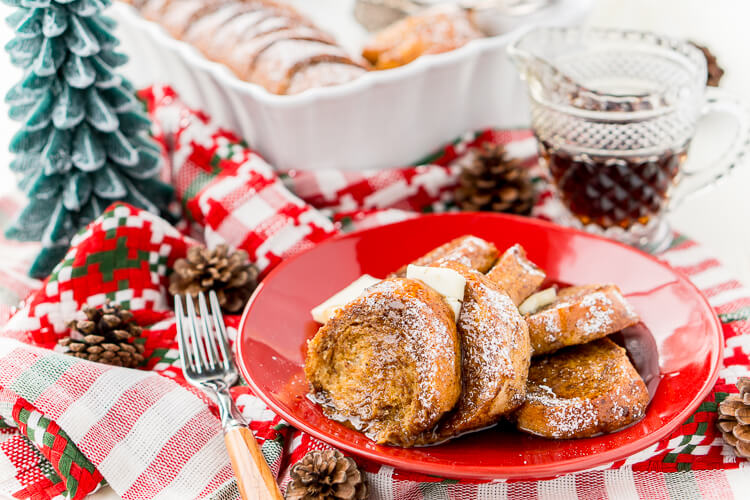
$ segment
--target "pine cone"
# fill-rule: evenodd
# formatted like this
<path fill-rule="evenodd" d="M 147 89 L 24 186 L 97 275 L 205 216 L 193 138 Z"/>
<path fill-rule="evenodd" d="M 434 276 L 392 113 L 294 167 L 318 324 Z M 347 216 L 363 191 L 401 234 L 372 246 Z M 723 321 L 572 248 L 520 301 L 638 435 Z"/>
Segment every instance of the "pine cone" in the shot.
<path fill-rule="evenodd" d="M 139 366 L 144 361 L 143 352 L 145 347 L 132 341 L 141 335 L 142 328 L 132 322 L 133 314 L 119 305 L 108 302 L 98 308 L 84 306 L 83 311 L 86 316 L 85 320 L 73 320 L 68 326 L 71 331 L 69 336 L 59 339 L 58 344 L 63 347 L 62 353 L 91 361 L 131 368 Z"/>
<path fill-rule="evenodd" d="M 363 475 L 352 458 L 346 457 L 337 450 L 314 450 L 307 453 L 292 469 L 290 474 L 291 480 L 288 484 L 285 496 L 286 500 L 365 500 L 368 496 L 368 489 Z"/>
<path fill-rule="evenodd" d="M 530 213 L 535 201 L 535 194 L 528 170 L 518 159 L 507 157 L 504 146 L 485 143 L 480 149 L 469 155 L 460 175 L 460 185 L 456 191 L 456 200 L 463 211 L 485 211 L 502 212 L 526 215 Z"/>
<path fill-rule="evenodd" d="M 173 295 L 183 294 L 191 296 L 196 302 L 199 292 L 215 291 L 222 309 L 228 313 L 237 313 L 243 308 L 256 286 L 259 271 L 248 259 L 248 254 L 243 250 L 238 250 L 230 253 L 227 245 L 222 244 L 211 250 L 204 247 L 194 246 L 189 249 L 186 258 L 176 260 L 174 267 L 174 271 L 170 277 L 169 292 Z"/>
<path fill-rule="evenodd" d="M 750 458 L 750 377 L 740 377 L 737 383 L 739 394 L 732 394 L 719 404 L 718 410 L 719 416 L 717 424 L 722 433 L 724 439 L 735 451 L 738 456 L 746 458 Z"/>
<path fill-rule="evenodd" d="M 725 71 L 720 67 L 714 54 L 706 47 L 691 41 L 690 43 L 700 50 L 701 50 L 706 59 L 707 65 L 707 85 L 710 86 L 717 87 Z"/>

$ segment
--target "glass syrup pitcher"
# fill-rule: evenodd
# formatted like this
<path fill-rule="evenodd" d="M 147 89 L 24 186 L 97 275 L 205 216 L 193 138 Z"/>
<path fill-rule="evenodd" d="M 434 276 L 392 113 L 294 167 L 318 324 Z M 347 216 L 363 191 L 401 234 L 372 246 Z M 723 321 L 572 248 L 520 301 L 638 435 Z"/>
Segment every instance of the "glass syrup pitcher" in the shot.
<path fill-rule="evenodd" d="M 646 32 L 600 29 L 543 27 L 529 30 L 508 48 L 509 53 L 527 83 L 531 106 L 531 124 L 538 141 L 540 153 L 561 205 L 558 222 L 601 234 L 649 251 L 661 251 L 669 245 L 672 235 L 665 217 L 668 211 L 702 188 L 713 185 L 741 161 L 750 149 L 750 117 L 742 103 L 719 89 L 706 87 L 706 61 L 701 51 L 690 43 Z M 685 165 L 691 140 L 701 116 L 721 112 L 735 120 L 734 135 L 728 147 L 714 163 L 697 171 L 687 169 Z"/>

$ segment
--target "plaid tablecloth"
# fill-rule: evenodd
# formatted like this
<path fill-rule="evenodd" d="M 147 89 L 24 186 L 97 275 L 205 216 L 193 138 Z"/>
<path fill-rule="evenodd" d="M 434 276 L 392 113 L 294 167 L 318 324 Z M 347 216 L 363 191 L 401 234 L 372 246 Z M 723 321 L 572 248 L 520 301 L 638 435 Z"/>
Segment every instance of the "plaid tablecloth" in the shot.
<path fill-rule="evenodd" d="M 75 238 L 67 256 L 44 283 L 24 277 L 34 245 L 2 241 L 0 249 L 0 320 L 4 325 L 0 340 L 0 493 L 20 498 L 83 498 L 106 481 L 119 495 L 129 499 L 238 498 L 220 433 L 215 408 L 204 396 L 184 383 L 176 353 L 174 323 L 164 285 L 171 266 L 197 239 L 212 244 L 225 241 L 247 250 L 265 272 L 282 259 L 338 232 L 453 208 L 452 192 L 464 154 L 483 142 L 506 143 L 509 152 L 535 169 L 534 143 L 529 131 L 487 131 L 465 135 L 416 166 L 376 172 L 289 172 L 279 175 L 231 132 L 217 128 L 205 114 L 186 108 L 169 88 L 154 88 L 142 92 L 155 123 L 155 136 L 161 141 L 169 168 L 165 174 L 177 188 L 186 216 L 177 229 L 159 218 L 126 205 L 115 205 Z M 750 472 L 745 461 L 735 457 L 715 429 L 716 405 L 732 391 L 738 375 L 750 375 L 750 292 L 697 244 L 680 235 L 660 259 L 686 274 L 706 295 L 722 321 L 727 346 L 718 384 L 697 411 L 669 436 L 632 457 L 589 471 L 541 481 L 457 481 L 415 474 L 360 460 L 376 499 L 637 499 L 747 498 L 750 494 Z M 142 338 L 148 361 L 144 370 L 116 368 L 73 359 L 54 352 L 54 344 L 83 303 L 99 304 L 108 298 L 128 305 L 145 328 Z M 285 424 L 245 387 L 236 387 L 233 394 L 262 444 L 262 450 L 283 486 L 288 479 L 288 468 L 307 451 L 327 445 Z M 540 200 L 534 215 L 549 217 L 556 205 L 539 177 Z M 17 199 L 0 200 L 0 222 L 18 210 Z M 235 336 L 239 318 L 229 316 L 229 336 Z"/>

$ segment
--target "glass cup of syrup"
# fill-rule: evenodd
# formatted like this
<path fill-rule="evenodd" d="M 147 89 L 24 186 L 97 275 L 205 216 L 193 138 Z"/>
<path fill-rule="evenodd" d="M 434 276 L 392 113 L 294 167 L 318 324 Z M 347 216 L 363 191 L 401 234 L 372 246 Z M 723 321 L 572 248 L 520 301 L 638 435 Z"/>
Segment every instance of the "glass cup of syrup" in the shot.
<path fill-rule="evenodd" d="M 700 189 L 714 184 L 742 160 L 750 149 L 750 116 L 741 102 L 717 88 L 706 88 L 706 60 L 702 53 L 690 43 L 646 32 L 599 29 L 545 27 L 529 30 L 510 46 L 509 53 L 527 82 L 531 106 L 531 120 L 541 154 L 561 204 L 559 222 L 602 234 L 649 251 L 660 251 L 668 246 L 672 237 L 665 215 L 686 198 Z M 723 113 L 735 119 L 734 136 L 724 152 L 709 168 L 692 171 L 684 166 L 699 118 L 711 113 Z"/>

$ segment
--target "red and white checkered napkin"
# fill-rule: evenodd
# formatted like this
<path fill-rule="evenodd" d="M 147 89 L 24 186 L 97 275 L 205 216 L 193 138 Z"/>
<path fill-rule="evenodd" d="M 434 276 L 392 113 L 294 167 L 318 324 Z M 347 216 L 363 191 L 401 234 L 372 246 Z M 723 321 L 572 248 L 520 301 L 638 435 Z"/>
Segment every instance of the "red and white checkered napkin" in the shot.
<path fill-rule="evenodd" d="M 229 132 L 214 126 L 209 118 L 184 106 L 169 88 L 152 88 L 143 92 L 171 167 L 169 174 L 177 187 L 186 215 L 178 230 L 157 217 L 121 203 L 112 207 L 73 240 L 69 253 L 44 283 L 0 280 L 0 297 L 17 297 L 24 288 L 35 290 L 2 330 L 0 342 L 0 493 L 20 498 L 82 498 L 106 480 L 124 498 L 141 499 L 237 498 L 213 407 L 201 393 L 184 384 L 177 359 L 174 322 L 166 292 L 167 272 L 194 242 L 186 233 L 213 244 L 224 240 L 244 249 L 267 271 L 280 260 L 343 229 L 375 225 L 428 211 L 451 210 L 459 163 L 467 150 L 485 141 L 507 143 L 509 151 L 533 164 L 534 141 L 528 131 L 489 131 L 465 136 L 427 160 L 425 166 L 377 172 L 288 172 L 281 182 L 264 161 Z M 743 498 L 750 487 L 746 462 L 735 458 L 723 444 L 715 428 L 716 404 L 733 391 L 737 376 L 750 374 L 750 293 L 697 245 L 681 237 L 661 258 L 689 275 L 707 295 L 723 321 L 726 341 L 725 364 L 713 393 L 681 427 L 663 440 L 639 454 L 595 470 L 544 481 L 455 481 L 405 472 L 361 460 L 375 499 L 602 498 Z M 108 298 L 127 305 L 144 328 L 141 338 L 148 361 L 144 371 L 112 368 L 63 356 L 50 350 L 83 303 L 99 304 Z M 309 450 L 327 446 L 283 422 L 244 386 L 232 392 L 262 444 L 262 451 L 284 485 L 290 466 Z M 0 264 L 0 276 L 15 276 L 22 267 L 4 259 Z M 538 214 L 550 213 L 549 195 L 539 179 L 542 194 Z M 229 334 L 234 338 L 239 317 L 227 316 Z"/>
<path fill-rule="evenodd" d="M 4 429 L 0 443 L 0 490 L 20 497 L 53 498 L 61 494 L 79 499 L 95 489 L 104 478 L 124 499 L 236 497 L 237 493 L 215 410 L 203 394 L 184 383 L 177 359 L 174 317 L 166 298 L 167 273 L 177 259 L 186 256 L 187 247 L 195 243 L 165 221 L 149 213 L 124 204 L 115 204 L 74 238 L 64 259 L 4 327 L 0 339 L 0 416 Z M 76 317 L 83 304 L 98 305 L 109 299 L 127 305 L 134 313 L 134 320 L 146 327 L 135 341 L 144 345 L 145 371 L 116 368 L 77 359 L 54 352 L 57 339 L 67 333 L 67 323 Z M 286 428 L 273 414 L 257 413 L 257 404 L 246 399 L 237 401 L 246 411 L 277 474 L 281 466 L 281 445 Z M 235 337 L 239 316 L 226 316 L 230 337 Z"/>

